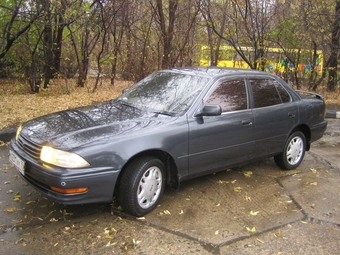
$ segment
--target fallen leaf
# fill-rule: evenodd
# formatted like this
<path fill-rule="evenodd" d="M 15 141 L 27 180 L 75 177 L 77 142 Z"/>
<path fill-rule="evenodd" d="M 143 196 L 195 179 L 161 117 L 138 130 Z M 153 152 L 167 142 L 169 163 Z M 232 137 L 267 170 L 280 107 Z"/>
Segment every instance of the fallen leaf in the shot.
<path fill-rule="evenodd" d="M 249 233 L 255 233 L 256 232 L 256 228 L 254 227 L 251 228 L 247 227 L 246 228 Z"/>
<path fill-rule="evenodd" d="M 314 183 L 310 183 L 310 185 L 317 186 L 319 184 L 316 182 L 312 182 Z"/>
<path fill-rule="evenodd" d="M 163 210 L 164 214 L 168 215 L 172 215 L 171 214 L 169 210 L 164 210 L 164 212 Z"/>
<path fill-rule="evenodd" d="M 275 235 L 274 233 L 275 237 L 280 237 L 281 235 L 280 228 L 276 234 Z"/>
<path fill-rule="evenodd" d="M 245 177 L 251 177 L 253 173 L 250 171 L 244 171 L 243 174 Z"/>
<path fill-rule="evenodd" d="M 311 173 L 318 174 L 318 172 L 315 168 L 311 168 L 309 169 L 313 172 Z"/>
<path fill-rule="evenodd" d="M 141 241 L 133 239 L 133 243 L 136 245 L 138 245 Z"/>
<path fill-rule="evenodd" d="M 17 192 L 13 199 L 16 201 L 20 200 L 21 198 L 20 192 Z"/>
<path fill-rule="evenodd" d="M 219 230 L 216 230 L 215 233 L 215 235 L 218 235 L 219 234 Z"/>
<path fill-rule="evenodd" d="M 5 184 L 10 184 L 10 181 L 5 181 L 4 184 L 7 185 Z"/>
<path fill-rule="evenodd" d="M 240 187 L 235 187 L 234 190 L 234 192 L 241 192 L 242 188 Z"/>
<path fill-rule="evenodd" d="M 254 216 L 258 215 L 259 211 L 250 211 L 250 215 Z"/>
<path fill-rule="evenodd" d="M 63 215 L 65 216 L 69 215 L 73 215 L 73 213 L 68 213 L 64 208 Z"/>
<path fill-rule="evenodd" d="M 4 212 L 11 213 L 12 213 L 17 211 L 17 208 L 13 207 L 9 208 L 5 208 L 4 211 Z"/>

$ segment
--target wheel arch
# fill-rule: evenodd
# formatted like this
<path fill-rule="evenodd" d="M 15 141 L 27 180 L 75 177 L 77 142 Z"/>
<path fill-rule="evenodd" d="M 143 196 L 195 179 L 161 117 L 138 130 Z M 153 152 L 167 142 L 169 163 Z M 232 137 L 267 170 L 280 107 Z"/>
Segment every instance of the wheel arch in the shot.
<path fill-rule="evenodd" d="M 311 135 L 311 131 L 307 124 L 302 124 L 298 126 L 293 129 L 289 135 L 289 136 L 293 133 L 297 131 L 299 131 L 303 133 L 306 139 L 306 151 L 309 151 L 310 147 Z"/>
<path fill-rule="evenodd" d="M 161 150 L 155 150 L 149 150 L 141 152 L 135 155 L 128 160 L 124 165 L 121 170 L 116 183 L 115 192 L 116 193 L 119 187 L 122 174 L 130 163 L 138 158 L 147 157 L 152 157 L 157 158 L 162 161 L 165 167 L 166 173 L 166 184 L 168 185 L 172 185 L 177 186 L 178 184 L 178 169 L 174 159 L 170 154 Z"/>

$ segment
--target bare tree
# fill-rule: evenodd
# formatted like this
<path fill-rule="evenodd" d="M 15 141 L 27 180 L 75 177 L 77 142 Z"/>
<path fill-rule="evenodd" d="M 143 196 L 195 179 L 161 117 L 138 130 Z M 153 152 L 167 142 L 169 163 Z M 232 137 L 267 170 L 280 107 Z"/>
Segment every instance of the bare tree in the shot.
<path fill-rule="evenodd" d="M 79 15 L 79 19 L 73 23 L 67 24 L 67 28 L 69 32 L 69 36 L 72 43 L 74 49 L 74 53 L 76 57 L 78 69 L 78 74 L 77 85 L 84 88 L 87 77 L 90 61 L 90 57 L 92 53 L 96 46 L 101 34 L 101 29 L 98 24 L 98 20 L 95 2 L 89 6 L 85 6 L 81 3 L 78 4 L 79 12 L 84 14 Z M 89 12 L 87 8 L 87 7 L 89 7 Z"/>
<path fill-rule="evenodd" d="M 252 69 L 264 69 L 264 64 L 263 59 L 266 45 L 265 44 L 268 39 L 272 26 L 272 21 L 276 14 L 275 6 L 268 0 L 252 0 L 236 1 L 226 0 L 216 3 L 219 4 L 223 4 L 221 8 L 224 10 L 224 19 L 228 20 L 228 25 L 226 26 L 224 21 L 221 24 L 219 29 L 217 19 L 211 11 L 210 2 L 211 1 L 207 0 L 204 5 L 204 10 L 203 14 L 209 28 L 211 28 L 217 36 L 223 39 L 226 43 L 234 48 L 237 53 L 248 65 Z M 220 30 L 225 25 L 225 29 Z"/>
<path fill-rule="evenodd" d="M 24 12 L 25 8 L 25 1 L 14 1 L 14 7 L 11 7 L 0 4 L 0 9 L 4 9 L 11 13 L 10 19 L 6 22 L 4 29 L 2 30 L 2 34 L 0 40 L 0 61 L 11 48 L 16 40 L 26 32 L 27 32 L 33 23 L 39 18 L 41 14 L 41 10 L 39 5 L 36 5 L 36 11 L 32 12 L 27 11 L 27 13 Z"/>

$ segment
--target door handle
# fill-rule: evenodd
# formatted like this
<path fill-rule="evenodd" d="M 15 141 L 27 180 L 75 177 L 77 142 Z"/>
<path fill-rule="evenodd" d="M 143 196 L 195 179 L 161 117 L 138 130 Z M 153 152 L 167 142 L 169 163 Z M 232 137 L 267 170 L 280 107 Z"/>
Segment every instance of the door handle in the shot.
<path fill-rule="evenodd" d="M 252 121 L 250 120 L 244 120 L 241 122 L 243 126 L 248 126 L 252 125 Z"/>
<path fill-rule="evenodd" d="M 288 116 L 291 117 L 295 117 L 295 115 L 296 117 L 295 112 L 292 112 L 288 113 Z"/>

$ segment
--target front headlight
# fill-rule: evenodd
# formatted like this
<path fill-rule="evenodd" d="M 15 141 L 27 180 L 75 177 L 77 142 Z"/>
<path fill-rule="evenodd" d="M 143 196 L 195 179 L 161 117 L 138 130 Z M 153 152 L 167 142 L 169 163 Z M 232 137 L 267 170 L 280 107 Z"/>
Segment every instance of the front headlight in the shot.
<path fill-rule="evenodd" d="M 77 154 L 64 151 L 52 148 L 52 147 L 47 146 L 43 146 L 42 149 L 40 156 L 40 159 L 45 162 L 51 164 L 62 167 L 69 168 L 77 168 L 86 167 L 90 165 L 87 161 L 78 155 Z"/>

